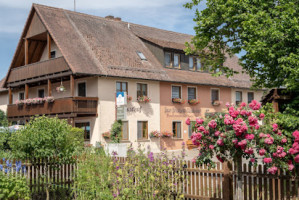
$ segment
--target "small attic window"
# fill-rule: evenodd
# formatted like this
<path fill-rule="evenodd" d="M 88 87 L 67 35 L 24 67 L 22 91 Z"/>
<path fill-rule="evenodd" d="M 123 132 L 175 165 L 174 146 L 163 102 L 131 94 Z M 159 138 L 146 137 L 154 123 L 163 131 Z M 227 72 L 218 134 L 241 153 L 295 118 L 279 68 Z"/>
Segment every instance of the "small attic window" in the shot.
<path fill-rule="evenodd" d="M 141 60 L 147 60 L 143 53 L 139 51 L 136 51 Z"/>
<path fill-rule="evenodd" d="M 50 53 L 50 57 L 53 58 L 57 57 L 56 56 L 56 51 L 51 51 Z"/>

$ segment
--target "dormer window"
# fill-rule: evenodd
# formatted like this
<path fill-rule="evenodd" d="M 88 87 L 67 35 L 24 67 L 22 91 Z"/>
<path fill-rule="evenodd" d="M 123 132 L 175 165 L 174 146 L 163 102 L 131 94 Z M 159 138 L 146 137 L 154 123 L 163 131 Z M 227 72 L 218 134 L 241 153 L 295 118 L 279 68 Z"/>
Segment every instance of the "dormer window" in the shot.
<path fill-rule="evenodd" d="M 196 70 L 198 71 L 202 71 L 203 70 L 201 62 L 202 61 L 198 58 L 196 58 Z"/>
<path fill-rule="evenodd" d="M 141 60 L 147 60 L 143 53 L 139 51 L 137 51 L 137 53 Z"/>
<path fill-rule="evenodd" d="M 175 52 L 174 56 L 174 60 L 173 58 L 174 62 L 173 61 L 174 64 L 172 65 L 176 68 L 180 68 L 180 54 L 176 54 Z"/>
<path fill-rule="evenodd" d="M 193 56 L 189 56 L 189 70 L 194 70 L 194 61 Z"/>
<path fill-rule="evenodd" d="M 56 51 L 51 51 L 50 55 L 51 59 L 56 57 Z"/>
<path fill-rule="evenodd" d="M 178 53 L 165 52 L 164 57 L 164 63 L 165 67 L 169 67 L 170 68 L 174 67 L 175 68 L 180 69 L 181 65 L 180 54 Z"/>
<path fill-rule="evenodd" d="M 165 66 L 168 67 L 172 67 L 171 60 L 171 53 L 167 52 L 165 52 L 165 60 L 164 58 L 165 62 Z"/>

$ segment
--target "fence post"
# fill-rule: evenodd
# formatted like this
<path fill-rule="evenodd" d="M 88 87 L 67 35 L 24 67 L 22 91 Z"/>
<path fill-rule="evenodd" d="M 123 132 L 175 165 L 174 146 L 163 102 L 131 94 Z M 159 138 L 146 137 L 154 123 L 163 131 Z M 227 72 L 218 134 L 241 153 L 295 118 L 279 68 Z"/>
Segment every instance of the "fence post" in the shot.
<path fill-rule="evenodd" d="M 226 162 L 223 163 L 223 182 L 222 187 L 223 199 L 226 200 L 233 200 L 233 182 L 232 178 L 231 171 L 232 168 L 231 163 L 226 161 Z"/>

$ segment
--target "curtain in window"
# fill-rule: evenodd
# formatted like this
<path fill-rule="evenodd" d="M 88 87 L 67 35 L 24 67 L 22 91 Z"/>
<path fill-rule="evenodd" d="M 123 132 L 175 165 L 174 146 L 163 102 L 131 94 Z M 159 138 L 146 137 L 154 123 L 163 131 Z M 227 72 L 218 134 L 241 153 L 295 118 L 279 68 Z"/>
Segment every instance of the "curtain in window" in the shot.
<path fill-rule="evenodd" d="M 196 99 L 196 88 L 188 88 L 188 100 L 195 99 Z"/>
<path fill-rule="evenodd" d="M 170 66 L 171 64 L 171 54 L 169 53 L 165 53 L 165 66 Z"/>
<path fill-rule="evenodd" d="M 219 91 L 217 90 L 212 90 L 212 101 L 220 100 L 219 99 Z"/>
<path fill-rule="evenodd" d="M 138 122 L 138 128 L 137 126 L 138 131 L 137 129 L 138 134 L 137 132 L 138 136 L 137 134 L 138 138 L 138 139 L 142 139 L 143 131 L 143 123 L 142 122 Z"/>
<path fill-rule="evenodd" d="M 191 56 L 189 56 L 189 69 L 192 70 L 194 69 L 194 64 L 193 57 Z"/>
<path fill-rule="evenodd" d="M 172 86 L 172 98 L 181 98 L 180 89 L 180 87 L 178 86 Z"/>

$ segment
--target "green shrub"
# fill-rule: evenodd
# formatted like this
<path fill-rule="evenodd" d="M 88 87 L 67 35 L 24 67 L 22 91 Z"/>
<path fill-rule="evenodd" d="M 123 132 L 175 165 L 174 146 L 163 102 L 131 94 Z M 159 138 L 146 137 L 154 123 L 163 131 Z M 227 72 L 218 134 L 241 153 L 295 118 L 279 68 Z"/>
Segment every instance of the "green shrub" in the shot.
<path fill-rule="evenodd" d="M 122 123 L 122 121 L 120 120 L 115 121 L 112 125 L 111 132 L 110 130 L 111 134 L 111 136 L 110 137 L 112 141 L 112 142 L 117 143 L 119 143 L 121 139 Z"/>
<path fill-rule="evenodd" d="M 0 126 L 4 126 L 4 127 L 8 126 L 8 122 L 7 117 L 4 111 L 0 110 Z"/>
<path fill-rule="evenodd" d="M 72 129 L 71 127 L 70 134 L 67 135 L 67 137 L 68 145 L 72 146 L 72 145 L 76 147 L 76 150 L 80 151 L 83 150 L 84 146 L 84 130 L 79 128 L 74 127 Z"/>

